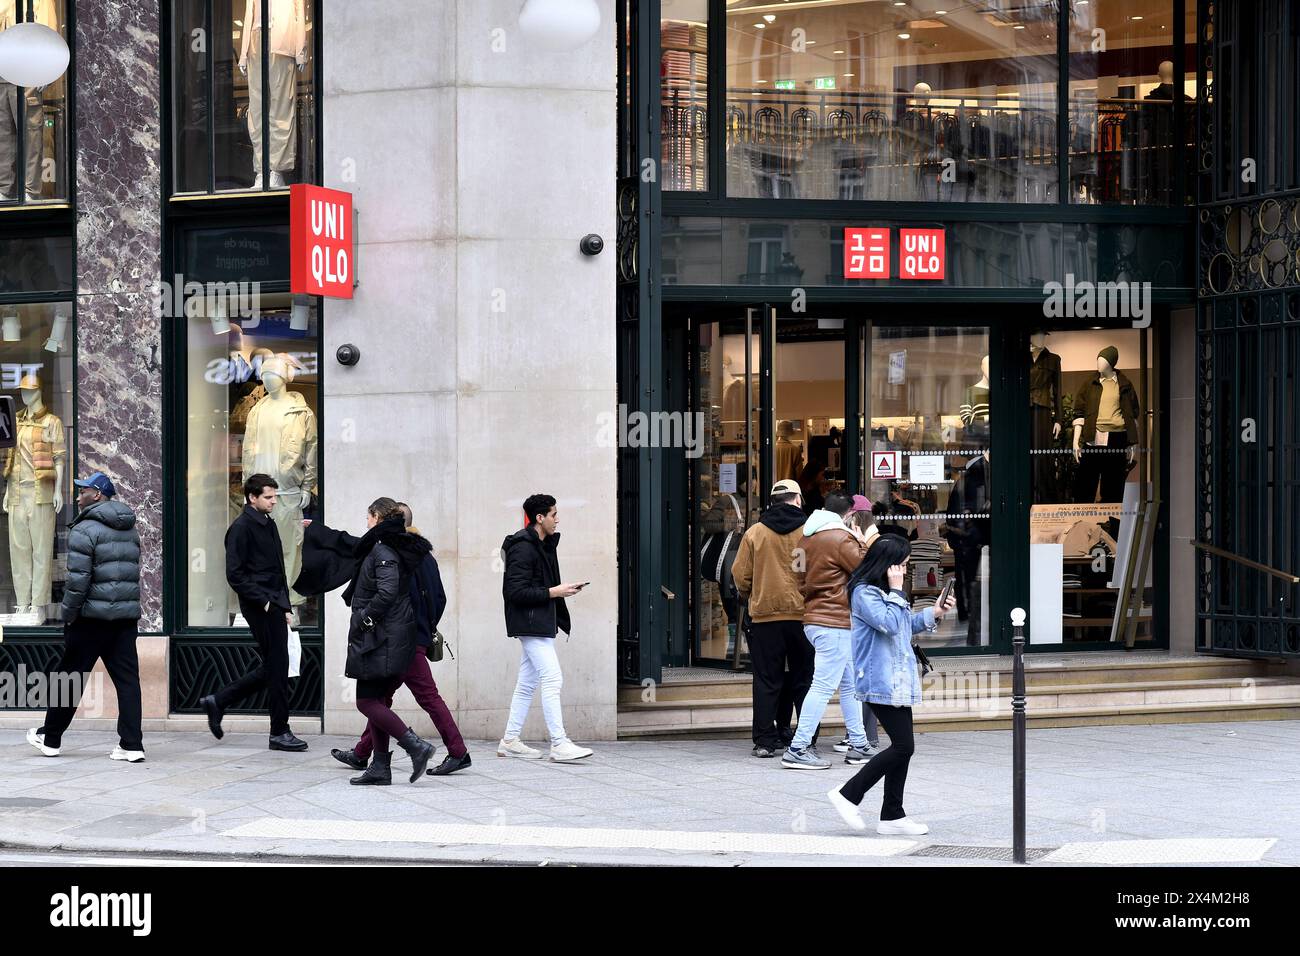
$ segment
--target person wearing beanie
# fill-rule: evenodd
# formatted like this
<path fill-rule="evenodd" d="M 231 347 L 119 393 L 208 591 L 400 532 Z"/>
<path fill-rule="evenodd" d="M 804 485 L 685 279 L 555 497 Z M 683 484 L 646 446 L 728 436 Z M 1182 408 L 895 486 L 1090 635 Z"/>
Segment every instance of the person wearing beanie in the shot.
<path fill-rule="evenodd" d="M 1073 442 L 1074 456 L 1077 463 L 1074 498 L 1077 503 L 1091 504 L 1097 500 L 1098 488 L 1103 502 L 1122 501 L 1125 478 L 1135 459 L 1140 436 L 1138 422 L 1140 410 L 1136 391 L 1127 377 L 1116 369 L 1120 354 L 1115 346 L 1109 345 L 1099 351 L 1097 359 L 1098 374 L 1086 381 L 1076 394 Z"/>

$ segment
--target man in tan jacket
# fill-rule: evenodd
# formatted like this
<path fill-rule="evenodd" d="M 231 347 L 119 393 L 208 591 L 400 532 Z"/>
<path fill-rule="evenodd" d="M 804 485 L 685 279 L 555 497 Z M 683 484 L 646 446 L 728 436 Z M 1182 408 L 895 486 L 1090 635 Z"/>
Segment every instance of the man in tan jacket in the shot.
<path fill-rule="evenodd" d="M 844 762 L 852 764 L 867 762 L 872 755 L 861 703 L 855 699 L 848 579 L 866 555 L 869 545 L 864 534 L 844 521 L 856 506 L 852 497 L 835 491 L 827 496 L 824 508 L 812 512 L 803 528 L 806 559 L 803 589 L 805 604 L 803 628 L 808 644 L 815 649 L 814 675 L 800 715 L 797 731 L 781 762 L 787 769 L 829 769 L 831 764 L 820 757 L 812 746 L 819 722 L 837 688 L 850 744 Z M 870 736 L 877 736 L 873 720 Z"/>
<path fill-rule="evenodd" d="M 797 483 L 785 478 L 772 487 L 769 504 L 757 524 L 748 529 L 742 538 L 731 572 L 740 598 L 748 602 L 749 619 L 748 642 L 753 671 L 753 756 L 773 758 L 792 736 L 789 727 L 792 711 L 801 709 L 813 675 L 813 651 L 803 634 L 804 601 L 801 586 L 804 566 L 802 497 Z"/>

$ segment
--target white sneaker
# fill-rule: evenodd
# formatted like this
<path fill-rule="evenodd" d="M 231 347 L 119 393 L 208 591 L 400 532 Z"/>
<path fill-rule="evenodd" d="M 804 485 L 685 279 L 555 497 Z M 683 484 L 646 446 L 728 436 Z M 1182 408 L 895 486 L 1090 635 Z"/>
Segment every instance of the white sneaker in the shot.
<path fill-rule="evenodd" d="M 110 759 L 117 761 L 125 761 L 133 763 L 138 762 L 143 762 L 145 759 L 145 753 L 141 750 L 127 750 L 118 745 L 114 749 L 109 755 Z"/>
<path fill-rule="evenodd" d="M 46 757 L 56 757 L 60 755 L 60 748 L 49 747 L 44 744 L 44 735 L 38 732 L 37 728 L 30 728 L 27 733 L 26 738 L 27 742 L 37 749 Z"/>
<path fill-rule="evenodd" d="M 867 824 L 861 815 L 858 807 L 842 795 L 841 790 L 837 787 L 828 791 L 827 797 L 842 819 L 851 829 L 861 832 L 867 830 Z"/>
<path fill-rule="evenodd" d="M 887 821 L 879 821 L 877 825 L 877 833 L 881 835 L 897 835 L 918 836 L 928 833 L 928 826 L 912 819 L 905 817 L 899 819 Z"/>
<path fill-rule="evenodd" d="M 277 170 L 272 170 L 270 176 L 270 189 L 275 190 L 288 189 L 287 185 L 281 172 Z"/>
<path fill-rule="evenodd" d="M 574 761 L 591 756 L 593 751 L 575 744 L 571 741 L 567 741 L 557 746 L 552 746 L 550 752 L 550 760 L 558 762 L 565 762 Z"/>
<path fill-rule="evenodd" d="M 499 743 L 496 755 L 504 757 L 518 757 L 530 759 L 538 759 L 542 757 L 542 753 L 538 750 L 530 747 L 517 738 L 509 740 L 503 738 Z"/>
<path fill-rule="evenodd" d="M 262 175 L 259 171 L 255 176 L 253 184 L 250 188 L 253 190 L 261 190 L 263 187 L 263 179 Z"/>

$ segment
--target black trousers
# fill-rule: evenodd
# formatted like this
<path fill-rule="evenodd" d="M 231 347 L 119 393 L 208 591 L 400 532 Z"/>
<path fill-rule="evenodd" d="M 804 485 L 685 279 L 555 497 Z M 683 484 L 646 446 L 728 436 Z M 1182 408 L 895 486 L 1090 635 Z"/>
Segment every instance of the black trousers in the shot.
<path fill-rule="evenodd" d="M 214 694 L 219 708 L 224 711 L 231 705 L 265 688 L 269 694 L 270 735 L 277 736 L 289 731 L 288 627 L 284 611 L 273 606 L 269 612 L 240 600 L 241 612 L 258 644 L 261 661 L 258 666 Z"/>
<path fill-rule="evenodd" d="M 75 688 L 75 699 L 52 701 L 39 732 L 43 734 L 46 746 L 59 747 L 64 733 L 72 721 L 85 686 L 97 661 L 102 660 L 116 691 L 118 702 L 118 729 L 120 746 L 127 750 L 142 750 L 142 710 L 137 651 L 138 620 L 105 620 L 80 617 L 65 626 L 65 649 L 57 668 L 52 674 L 50 690 L 53 694 Z"/>
<path fill-rule="evenodd" d="M 1056 455 L 1045 453 L 1056 449 L 1053 435 L 1054 416 L 1052 408 L 1034 404 L 1031 408 L 1031 440 L 1033 453 L 1031 462 L 1033 487 L 1032 491 L 1034 503 L 1059 503 L 1056 474 L 1058 463 Z"/>
<path fill-rule="evenodd" d="M 790 721 L 800 709 L 813 678 L 815 655 L 813 647 L 804 635 L 801 621 L 773 621 L 750 623 L 748 641 L 753 671 L 753 713 L 752 734 L 754 745 L 776 750 L 793 737 Z"/>
<path fill-rule="evenodd" d="M 1099 482 L 1101 493 L 1100 501 L 1107 503 L 1121 502 L 1128 470 L 1128 459 L 1125 453 L 1129 440 L 1125 431 L 1111 432 L 1106 446 L 1081 445 L 1081 454 L 1076 473 L 1075 502 L 1091 504 L 1095 501 Z"/>
<path fill-rule="evenodd" d="M 856 805 L 861 803 L 866 793 L 883 776 L 885 780 L 884 795 L 880 819 L 884 821 L 900 819 L 906 816 L 903 806 L 903 797 L 908 768 L 914 749 L 912 708 L 908 707 L 895 707 L 870 703 L 870 707 L 889 737 L 890 746 L 868 761 L 841 789 L 841 794 Z"/>

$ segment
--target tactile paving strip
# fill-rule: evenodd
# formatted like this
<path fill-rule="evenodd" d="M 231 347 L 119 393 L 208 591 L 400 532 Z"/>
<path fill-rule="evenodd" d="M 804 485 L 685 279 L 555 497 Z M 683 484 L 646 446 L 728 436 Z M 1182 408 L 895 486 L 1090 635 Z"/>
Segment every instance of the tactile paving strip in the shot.
<path fill-rule="evenodd" d="M 1161 840 L 1129 840 L 1066 844 L 1042 858 L 1041 862 L 1050 863 L 1119 865 L 1195 864 L 1258 862 L 1277 840 L 1273 838 L 1176 838 Z"/>

